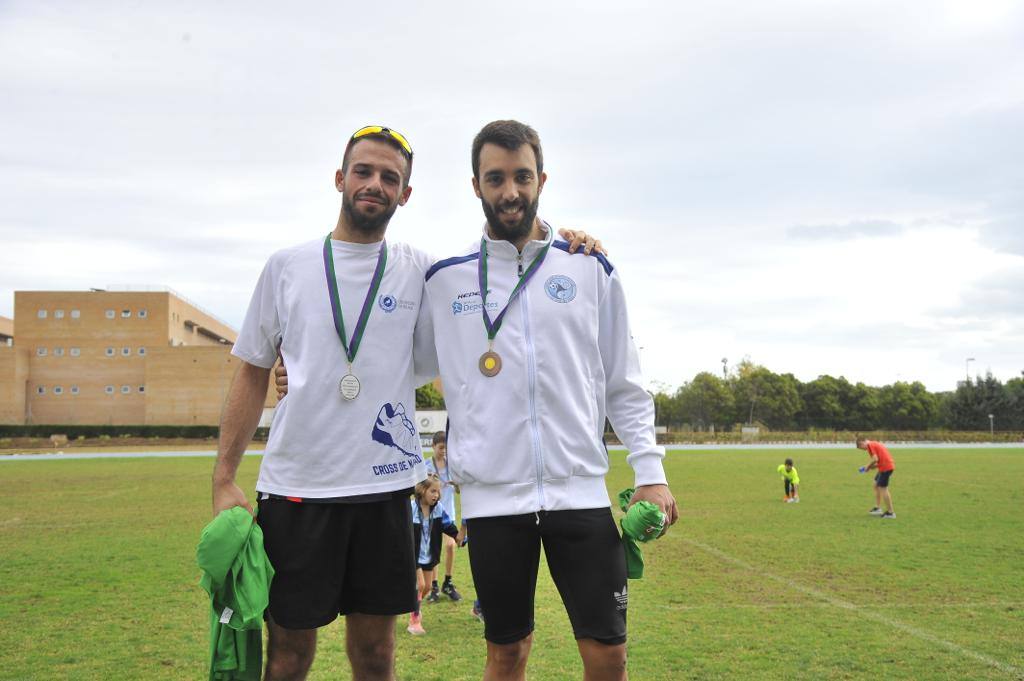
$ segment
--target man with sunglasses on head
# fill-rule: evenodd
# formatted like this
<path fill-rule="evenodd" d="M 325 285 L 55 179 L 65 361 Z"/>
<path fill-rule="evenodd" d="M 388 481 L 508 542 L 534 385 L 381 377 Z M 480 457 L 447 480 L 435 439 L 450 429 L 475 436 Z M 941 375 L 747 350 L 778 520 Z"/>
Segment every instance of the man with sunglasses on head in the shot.
<path fill-rule="evenodd" d="M 436 359 L 426 307 L 421 307 L 425 273 L 432 261 L 425 253 L 404 245 L 384 241 L 390 217 L 409 200 L 413 152 L 404 135 L 383 126 L 367 126 L 351 135 L 334 181 L 343 203 L 334 229 L 324 237 L 273 254 L 262 272 L 232 353 L 242 361 L 229 391 L 222 416 L 219 447 L 213 475 L 213 514 L 239 505 L 254 510 L 235 480 L 237 469 L 262 413 L 271 368 L 279 356 L 288 367 L 289 393 L 278 403 L 256 486 L 259 522 L 267 555 L 275 571 L 267 614 L 269 632 L 265 680 L 305 679 L 314 658 L 318 628 L 346 616 L 346 648 L 356 681 L 394 679 L 395 618 L 416 606 L 416 579 L 409 497 L 414 485 L 426 477 L 419 438 L 414 422 L 415 387 L 436 376 Z"/>
<path fill-rule="evenodd" d="M 679 516 L 663 470 L 664 449 L 655 443 L 653 401 L 643 387 L 637 351 L 630 335 L 624 294 L 616 269 L 601 255 L 569 257 L 567 243 L 554 240 L 553 228 L 537 216 L 539 197 L 546 181 L 540 139 L 532 128 L 516 121 L 495 121 L 482 128 L 472 147 L 473 186 L 486 218 L 482 237 L 462 254 L 433 264 L 426 276 L 426 304 L 430 307 L 437 348 L 449 419 L 447 454 L 453 481 L 460 485 L 463 517 L 467 518 L 471 571 L 483 609 L 487 644 L 486 681 L 524 679 L 534 625 L 534 598 L 541 545 L 571 622 L 587 680 L 626 679 L 626 636 L 627 574 L 623 547 L 611 512 L 605 477 L 610 464 L 603 437 L 606 416 L 630 451 L 627 460 L 636 474 L 632 503 L 644 500 L 657 505 L 669 525 Z"/>

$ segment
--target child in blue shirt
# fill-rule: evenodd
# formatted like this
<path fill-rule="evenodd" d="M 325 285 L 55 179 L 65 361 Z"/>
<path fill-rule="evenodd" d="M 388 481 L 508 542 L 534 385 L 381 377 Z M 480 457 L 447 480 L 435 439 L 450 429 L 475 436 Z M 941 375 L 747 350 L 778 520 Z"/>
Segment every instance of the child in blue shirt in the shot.
<path fill-rule="evenodd" d="M 416 609 L 411 615 L 407 631 L 415 635 L 423 635 L 425 631 L 422 626 L 420 604 L 429 591 L 440 556 L 442 533 L 454 538 L 459 535 L 459 530 L 451 518 L 438 503 L 441 496 L 441 480 L 433 473 L 416 485 L 412 502 L 413 540 L 417 564 L 417 577 L 418 599 Z"/>
<path fill-rule="evenodd" d="M 438 431 L 432 436 L 433 457 L 425 461 L 426 472 L 436 474 L 442 485 L 440 505 L 452 520 L 456 521 L 455 495 L 459 493 L 459 487 L 452 481 L 446 457 L 446 432 Z M 438 587 L 436 570 L 430 592 L 426 599 L 430 603 L 438 602 L 442 593 L 447 596 L 453 601 L 459 601 L 463 598 L 456 588 L 452 580 L 452 574 L 456 545 L 456 541 L 445 535 L 442 538 L 443 559 L 445 570 L 444 580 L 440 588 Z"/>

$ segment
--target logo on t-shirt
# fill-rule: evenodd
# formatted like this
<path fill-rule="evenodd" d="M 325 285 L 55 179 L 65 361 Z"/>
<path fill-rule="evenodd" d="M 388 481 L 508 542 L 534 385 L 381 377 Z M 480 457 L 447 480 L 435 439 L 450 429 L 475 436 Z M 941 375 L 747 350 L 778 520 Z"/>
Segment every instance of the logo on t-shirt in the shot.
<path fill-rule="evenodd" d="M 385 313 L 391 313 L 397 309 L 406 310 L 412 310 L 416 309 L 416 303 L 411 300 L 407 300 L 399 299 L 395 296 L 390 294 L 381 294 L 378 298 L 378 305 Z"/>
<path fill-rule="evenodd" d="M 387 446 L 396 448 L 408 457 L 418 458 L 419 438 L 414 423 L 408 418 L 404 405 L 398 402 L 394 407 L 391 403 L 385 403 L 380 409 L 371 434 L 373 440 Z"/>
<path fill-rule="evenodd" d="M 569 303 L 575 298 L 577 290 L 577 286 L 575 282 L 567 276 L 561 275 L 553 275 L 546 280 L 544 288 L 549 298 L 558 303 Z"/>

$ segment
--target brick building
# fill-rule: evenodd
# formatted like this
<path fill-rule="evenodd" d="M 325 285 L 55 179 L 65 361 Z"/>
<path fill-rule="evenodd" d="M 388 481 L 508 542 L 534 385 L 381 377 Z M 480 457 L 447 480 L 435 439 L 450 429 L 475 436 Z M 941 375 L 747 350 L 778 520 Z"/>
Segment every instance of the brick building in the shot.
<path fill-rule="evenodd" d="M 217 425 L 226 392 L 240 361 L 229 354 L 237 333 L 222 321 L 169 290 L 95 290 L 66 292 L 40 291 L 15 291 L 15 315 L 10 330 L 0 317 L 0 424 L 84 424 Z M 277 402 L 268 386 L 267 408 Z M 4 342 L 4 335 L 13 336 L 13 343 Z"/>

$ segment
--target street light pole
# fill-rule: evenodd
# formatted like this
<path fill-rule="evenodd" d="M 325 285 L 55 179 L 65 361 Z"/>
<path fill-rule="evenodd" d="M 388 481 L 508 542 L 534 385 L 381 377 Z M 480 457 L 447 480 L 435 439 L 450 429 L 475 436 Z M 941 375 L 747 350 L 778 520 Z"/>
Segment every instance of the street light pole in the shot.
<path fill-rule="evenodd" d="M 727 358 L 722 357 L 721 362 L 723 366 L 723 378 L 727 380 L 728 376 L 727 375 L 727 362 L 728 362 Z"/>
<path fill-rule="evenodd" d="M 994 440 L 994 415 L 992 414 L 988 414 L 988 417 L 990 421 L 990 438 L 991 436 Z"/>
<path fill-rule="evenodd" d="M 970 357 L 965 359 L 965 367 L 966 379 L 969 383 L 970 379 L 969 368 L 970 362 L 976 361 L 974 357 Z"/>

